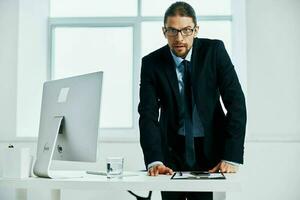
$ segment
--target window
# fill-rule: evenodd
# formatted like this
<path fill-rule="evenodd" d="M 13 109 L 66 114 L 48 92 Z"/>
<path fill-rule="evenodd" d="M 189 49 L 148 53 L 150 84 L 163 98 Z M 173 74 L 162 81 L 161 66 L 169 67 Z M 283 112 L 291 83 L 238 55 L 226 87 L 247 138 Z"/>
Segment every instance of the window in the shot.
<path fill-rule="evenodd" d="M 50 13 L 51 17 L 97 17 L 102 16 L 100 17 L 108 16 L 112 17 L 119 16 L 137 16 L 137 0 L 125 0 L 127 1 L 113 0 L 106 1 L 104 0 L 83 0 L 85 1 L 79 0 L 50 0 Z"/>
<path fill-rule="evenodd" d="M 100 122 L 102 128 L 128 128 L 132 127 L 132 74 L 133 46 L 132 27 L 75 27 L 71 28 L 61 27 L 54 28 L 53 38 L 56 38 L 53 42 L 53 51 L 52 78 L 55 79 L 98 71 L 104 71 L 102 92 L 103 96 L 101 111 Z"/>
<path fill-rule="evenodd" d="M 140 65 L 142 57 L 166 44 L 166 40 L 162 34 L 163 16 L 166 8 L 176 0 L 134 0 L 122 1 L 112 0 L 108 1 L 100 0 L 50 0 L 49 36 L 48 53 L 49 60 L 47 74 L 48 79 L 56 79 L 99 70 L 104 71 L 102 107 L 100 126 L 104 135 L 129 136 L 138 135 L 138 115 L 137 111 L 139 86 Z M 224 41 L 227 50 L 239 67 L 237 71 L 242 74 L 242 79 L 246 77 L 244 73 L 246 72 L 245 60 L 239 61 L 240 53 L 246 49 L 244 45 L 239 46 L 244 27 L 236 27 L 235 23 L 240 26 L 243 13 L 244 4 L 237 0 L 187 0 L 193 7 L 198 15 L 197 20 L 200 27 L 199 37 L 220 39 Z M 37 137 L 37 125 L 35 131 L 29 131 L 33 137 Z M 22 114 L 18 114 L 18 118 L 22 119 Z M 236 19 L 234 14 L 238 15 Z"/>

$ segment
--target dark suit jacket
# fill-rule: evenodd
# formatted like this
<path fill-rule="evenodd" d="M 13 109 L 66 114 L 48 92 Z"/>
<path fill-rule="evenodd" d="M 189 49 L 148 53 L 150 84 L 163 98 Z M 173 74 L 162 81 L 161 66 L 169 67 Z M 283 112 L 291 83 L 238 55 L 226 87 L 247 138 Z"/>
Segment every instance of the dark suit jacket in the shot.
<path fill-rule="evenodd" d="M 222 159 L 239 163 L 243 163 L 244 144 L 246 121 L 246 112 L 245 99 L 236 73 L 222 41 L 196 38 L 194 40 L 191 60 L 192 68 L 192 89 L 196 107 L 204 128 L 204 153 L 211 163 L 216 164 Z M 167 45 L 142 58 L 140 90 L 140 101 L 138 109 L 140 116 L 139 122 L 140 132 L 140 141 L 144 156 L 146 166 L 154 161 L 161 161 L 166 165 L 170 165 L 174 160 L 178 159 L 177 155 L 180 148 L 177 139 L 178 135 L 179 123 L 181 117 L 180 106 L 180 97 L 178 83 L 174 61 L 170 52 L 168 45 Z M 225 116 L 220 103 L 220 94 L 227 111 Z"/>

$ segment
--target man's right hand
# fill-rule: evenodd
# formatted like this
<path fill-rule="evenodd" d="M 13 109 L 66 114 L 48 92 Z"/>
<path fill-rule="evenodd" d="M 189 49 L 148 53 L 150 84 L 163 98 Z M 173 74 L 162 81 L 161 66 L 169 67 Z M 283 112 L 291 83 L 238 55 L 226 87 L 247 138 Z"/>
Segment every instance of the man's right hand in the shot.
<path fill-rule="evenodd" d="M 156 176 L 160 174 L 172 175 L 173 174 L 173 170 L 169 168 L 164 165 L 159 164 L 154 166 L 153 165 L 150 169 L 149 167 L 148 174 L 150 176 Z"/>

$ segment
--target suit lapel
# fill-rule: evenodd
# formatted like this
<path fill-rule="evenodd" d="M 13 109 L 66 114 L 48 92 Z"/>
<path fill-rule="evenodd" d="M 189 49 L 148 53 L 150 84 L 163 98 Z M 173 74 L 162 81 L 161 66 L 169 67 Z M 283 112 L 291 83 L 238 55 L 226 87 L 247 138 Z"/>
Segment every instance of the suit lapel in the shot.
<path fill-rule="evenodd" d="M 197 86 L 197 78 L 198 80 L 201 73 L 203 67 L 203 63 L 201 59 L 203 58 L 203 50 L 200 39 L 196 38 L 194 40 L 193 46 L 193 50 L 191 59 L 192 69 L 192 83 L 193 91 Z"/>
<path fill-rule="evenodd" d="M 166 74 L 168 80 L 174 93 L 176 101 L 178 106 L 180 106 L 180 96 L 179 91 L 178 80 L 175 67 L 175 64 L 171 54 L 168 46 L 165 46 L 164 51 L 164 60 L 163 67 Z"/>

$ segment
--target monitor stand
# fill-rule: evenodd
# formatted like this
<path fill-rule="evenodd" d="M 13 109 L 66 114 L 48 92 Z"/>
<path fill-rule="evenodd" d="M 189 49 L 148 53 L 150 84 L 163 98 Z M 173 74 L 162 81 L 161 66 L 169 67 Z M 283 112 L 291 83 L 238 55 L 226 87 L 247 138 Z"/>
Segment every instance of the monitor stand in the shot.
<path fill-rule="evenodd" d="M 56 145 L 57 139 L 60 129 L 61 126 L 63 122 L 64 116 L 55 116 L 52 121 L 49 121 L 48 128 L 44 131 L 48 132 L 42 134 L 49 138 L 42 140 L 39 141 L 46 141 L 44 145 L 42 151 L 41 149 L 37 149 L 38 152 L 36 161 L 33 170 L 33 172 L 36 176 L 48 178 L 53 178 L 53 176 L 51 176 L 50 168 L 54 152 Z"/>

